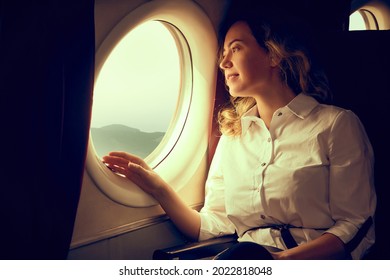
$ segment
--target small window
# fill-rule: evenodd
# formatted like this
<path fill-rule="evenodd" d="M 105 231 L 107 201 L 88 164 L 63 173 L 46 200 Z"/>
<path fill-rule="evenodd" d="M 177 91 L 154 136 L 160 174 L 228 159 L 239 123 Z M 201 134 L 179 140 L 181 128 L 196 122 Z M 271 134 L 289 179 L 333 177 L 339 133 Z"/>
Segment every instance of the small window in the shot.
<path fill-rule="evenodd" d="M 180 55 L 174 35 L 174 27 L 166 23 L 158 21 L 149 21 L 138 26 L 125 35 L 113 49 L 102 66 L 95 84 L 91 129 L 91 139 L 97 155 L 101 157 L 112 151 L 125 151 L 146 158 L 157 148 L 164 138 L 174 118 L 178 106 L 181 87 L 181 72 Z"/>
<path fill-rule="evenodd" d="M 349 30 L 351 31 L 360 30 L 377 30 L 379 29 L 377 21 L 373 13 L 365 9 L 361 9 L 356 11 L 352 14 L 350 16 Z"/>

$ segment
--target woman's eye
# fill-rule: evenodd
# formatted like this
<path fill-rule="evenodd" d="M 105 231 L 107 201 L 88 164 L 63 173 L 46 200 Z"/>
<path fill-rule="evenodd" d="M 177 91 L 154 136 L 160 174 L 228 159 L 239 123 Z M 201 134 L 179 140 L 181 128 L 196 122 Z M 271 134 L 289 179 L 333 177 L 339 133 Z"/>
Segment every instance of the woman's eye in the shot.
<path fill-rule="evenodd" d="M 233 47 L 232 50 L 233 54 L 234 53 L 238 51 L 239 51 L 239 47 L 235 46 L 237 47 Z"/>

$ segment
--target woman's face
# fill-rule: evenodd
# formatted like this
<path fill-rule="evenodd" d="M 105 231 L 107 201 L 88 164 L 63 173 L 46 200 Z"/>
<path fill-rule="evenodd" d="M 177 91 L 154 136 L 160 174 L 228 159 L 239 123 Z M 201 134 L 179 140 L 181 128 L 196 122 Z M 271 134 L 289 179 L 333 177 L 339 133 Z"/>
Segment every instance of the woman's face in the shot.
<path fill-rule="evenodd" d="M 275 68 L 267 52 L 258 44 L 249 27 L 246 22 L 240 21 L 232 25 L 228 31 L 225 38 L 222 59 L 220 63 L 220 67 L 223 71 L 225 76 L 225 82 L 229 89 L 230 95 L 237 97 L 253 97 L 271 86 L 271 79 L 275 73 Z"/>

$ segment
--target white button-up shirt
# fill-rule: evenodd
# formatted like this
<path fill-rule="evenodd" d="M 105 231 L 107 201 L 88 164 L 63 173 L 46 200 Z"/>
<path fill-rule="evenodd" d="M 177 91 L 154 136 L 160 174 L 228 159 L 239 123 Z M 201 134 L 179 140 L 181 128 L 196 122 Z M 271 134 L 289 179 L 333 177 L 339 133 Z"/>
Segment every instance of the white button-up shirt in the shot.
<path fill-rule="evenodd" d="M 314 98 L 300 93 L 286 106 L 279 109 L 274 113 L 269 129 L 258 115 L 256 105 L 242 117 L 242 136 L 222 136 L 213 159 L 206 184 L 206 195 L 205 204 L 201 211 L 201 227 L 199 241 L 236 232 L 240 241 L 250 241 L 284 250 L 286 247 L 277 229 L 260 227 L 285 224 L 293 226 L 290 231 L 297 243 L 302 244 L 314 239 L 326 232 L 336 235 L 345 243 L 351 240 L 368 217 L 374 215 L 376 204 L 376 198 L 373 181 L 373 151 L 364 129 L 356 115 L 350 111 L 333 106 L 320 104 Z M 367 235 L 352 253 L 354 259 L 361 258 L 366 250 L 375 242 L 373 225 Z"/>

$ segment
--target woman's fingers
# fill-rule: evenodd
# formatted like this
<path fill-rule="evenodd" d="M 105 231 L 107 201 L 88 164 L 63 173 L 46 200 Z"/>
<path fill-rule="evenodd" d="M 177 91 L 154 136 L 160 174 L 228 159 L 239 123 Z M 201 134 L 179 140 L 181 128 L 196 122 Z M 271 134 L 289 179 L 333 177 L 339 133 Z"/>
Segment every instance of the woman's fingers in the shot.
<path fill-rule="evenodd" d="M 103 162 L 110 165 L 114 165 L 122 167 L 122 168 L 126 168 L 128 166 L 129 160 L 127 160 L 121 157 L 113 156 L 106 156 L 104 157 L 103 158 Z"/>
<path fill-rule="evenodd" d="M 126 170 L 124 168 L 114 165 L 106 164 L 107 168 L 108 168 L 113 172 L 117 174 L 118 174 L 126 176 Z"/>
<path fill-rule="evenodd" d="M 124 152 L 110 152 L 109 155 L 110 156 L 121 158 L 127 160 L 127 162 L 131 162 L 142 166 L 144 168 L 148 170 L 151 170 L 151 168 L 147 165 L 143 159 L 137 156 Z"/>
<path fill-rule="evenodd" d="M 135 156 L 126 153 L 120 152 L 113 152 L 108 155 L 103 157 L 103 163 L 105 163 L 108 168 L 114 172 L 119 173 L 133 180 L 135 179 L 139 179 L 146 176 L 147 172 L 151 170 L 147 164 L 141 159 Z"/>
<path fill-rule="evenodd" d="M 138 185 L 141 186 L 145 183 L 144 179 L 146 178 L 147 174 L 148 171 L 146 170 L 141 166 L 130 162 L 128 165 L 125 176 L 128 178 Z"/>
<path fill-rule="evenodd" d="M 123 152 L 112 152 L 107 156 L 103 156 L 103 162 L 109 169 L 118 174 L 128 178 L 129 180 L 133 182 L 146 192 L 152 195 L 156 193 L 160 189 L 165 186 L 165 182 L 144 162 L 144 160 L 136 156 Z"/>
<path fill-rule="evenodd" d="M 127 171 L 129 162 L 130 161 L 123 158 L 114 156 L 104 156 L 103 158 L 103 162 L 109 169 L 115 173 L 123 175 L 127 177 Z"/>

